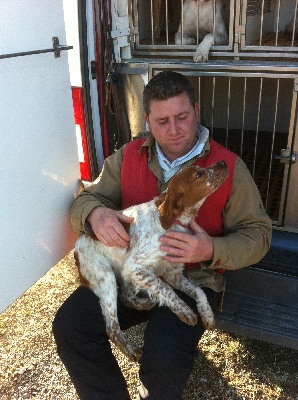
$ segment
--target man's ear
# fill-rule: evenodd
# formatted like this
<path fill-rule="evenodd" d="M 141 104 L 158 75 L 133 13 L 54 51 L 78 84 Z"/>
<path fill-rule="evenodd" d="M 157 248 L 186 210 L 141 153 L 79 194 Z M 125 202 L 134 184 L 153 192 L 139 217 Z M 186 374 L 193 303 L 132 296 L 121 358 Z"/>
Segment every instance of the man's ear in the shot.
<path fill-rule="evenodd" d="M 199 122 L 199 104 L 197 103 L 195 103 L 195 108 L 194 106 L 197 122 L 198 124 Z"/>
<path fill-rule="evenodd" d="M 150 128 L 149 115 L 145 114 L 144 119 L 145 117 L 145 121 L 148 127 L 149 132 L 150 130 Z"/>

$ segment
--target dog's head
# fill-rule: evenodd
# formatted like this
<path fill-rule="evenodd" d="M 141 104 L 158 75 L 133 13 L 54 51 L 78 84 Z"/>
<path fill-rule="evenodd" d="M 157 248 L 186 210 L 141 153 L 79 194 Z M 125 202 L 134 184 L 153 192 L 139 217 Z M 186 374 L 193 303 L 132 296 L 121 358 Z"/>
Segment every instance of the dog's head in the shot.
<path fill-rule="evenodd" d="M 173 176 L 169 182 L 167 190 L 160 195 L 156 200 L 156 205 L 160 213 L 160 221 L 163 228 L 167 230 L 172 226 L 174 220 L 178 220 L 186 225 L 196 213 L 207 197 L 220 187 L 225 180 L 228 174 L 228 169 L 225 161 L 221 161 L 207 168 L 201 168 L 194 165 L 183 169 Z"/>

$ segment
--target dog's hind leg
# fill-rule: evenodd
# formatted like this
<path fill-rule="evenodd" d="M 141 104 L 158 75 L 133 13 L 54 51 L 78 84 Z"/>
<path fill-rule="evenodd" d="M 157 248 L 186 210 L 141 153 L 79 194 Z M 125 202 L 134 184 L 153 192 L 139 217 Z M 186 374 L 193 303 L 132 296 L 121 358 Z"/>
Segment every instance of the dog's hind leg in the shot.
<path fill-rule="evenodd" d="M 112 272 L 105 271 L 105 276 L 103 280 L 94 282 L 94 280 L 90 286 L 90 287 L 99 298 L 99 300 L 104 318 L 106 323 L 106 331 L 109 338 L 131 361 L 138 361 L 142 353 L 141 349 L 128 341 L 123 334 L 120 328 L 118 319 L 117 314 L 117 285 L 115 277 Z"/>
<path fill-rule="evenodd" d="M 117 315 L 117 297 L 118 295 L 117 284 L 114 272 L 108 260 L 102 258 L 98 259 L 96 252 L 85 252 L 84 249 L 77 249 L 76 254 L 76 262 L 79 268 L 81 278 L 87 285 L 98 297 L 106 325 L 106 331 L 109 338 L 130 360 L 137 361 L 140 357 L 142 353 L 140 349 L 129 342 L 126 339 L 121 331 Z"/>
<path fill-rule="evenodd" d="M 183 275 L 183 273 L 174 273 L 176 274 L 170 272 L 163 274 L 163 279 L 173 287 L 183 292 L 192 298 L 196 301 L 197 309 L 202 319 L 202 323 L 206 329 L 211 330 L 215 327 L 214 315 L 206 296 L 203 290 Z"/>

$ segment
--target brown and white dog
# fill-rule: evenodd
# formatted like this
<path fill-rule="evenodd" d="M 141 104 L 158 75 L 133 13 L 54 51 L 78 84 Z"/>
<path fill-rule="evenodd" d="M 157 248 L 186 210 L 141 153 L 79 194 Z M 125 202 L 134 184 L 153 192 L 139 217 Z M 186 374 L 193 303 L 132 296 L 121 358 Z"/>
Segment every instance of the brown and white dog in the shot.
<path fill-rule="evenodd" d="M 225 22 L 222 4 L 221 0 L 189 0 L 184 0 L 183 11 L 183 36 L 182 33 L 182 20 L 175 36 L 175 44 L 196 44 L 198 35 L 198 41 L 201 41 L 193 57 L 195 62 L 206 61 L 208 60 L 210 48 L 213 44 L 218 45 L 228 44 L 228 37 Z M 215 1 L 215 18 L 213 17 L 214 13 L 214 1 Z"/>
<path fill-rule="evenodd" d="M 159 196 L 151 201 L 124 210 L 123 214 L 134 217 L 134 222 L 129 225 L 130 243 L 129 248 L 111 247 L 105 246 L 93 236 L 87 235 L 80 236 L 76 243 L 75 250 L 75 256 L 82 283 L 90 287 L 98 297 L 106 323 L 107 335 L 129 359 L 137 361 L 141 354 L 141 350 L 126 340 L 121 331 L 117 316 L 117 281 L 120 286 L 120 295 L 122 302 L 128 306 L 138 309 L 149 309 L 154 305 L 166 306 L 184 322 L 194 326 L 197 322 L 197 316 L 176 294 L 172 288 L 181 290 L 196 300 L 197 308 L 206 329 L 214 329 L 214 316 L 205 294 L 201 288 L 197 286 L 183 275 L 183 264 L 169 262 L 163 259 L 164 253 L 160 248 L 159 238 L 169 229 L 182 232 L 187 232 L 187 226 L 207 197 L 217 189 L 224 181 L 228 173 L 226 162 L 221 161 L 205 169 L 195 166 L 186 167 L 179 172 L 169 181 L 168 189 Z M 146 296 L 138 296 L 139 293 L 146 293 Z"/>

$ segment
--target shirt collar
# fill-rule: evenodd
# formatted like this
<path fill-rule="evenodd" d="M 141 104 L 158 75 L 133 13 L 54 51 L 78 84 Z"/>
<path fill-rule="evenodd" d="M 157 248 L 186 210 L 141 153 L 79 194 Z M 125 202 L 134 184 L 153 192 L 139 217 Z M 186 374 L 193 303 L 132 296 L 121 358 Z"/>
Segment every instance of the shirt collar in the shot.
<path fill-rule="evenodd" d="M 209 135 L 209 130 L 202 126 L 197 126 L 197 132 L 198 140 L 194 147 L 195 147 L 197 151 L 192 152 L 193 148 L 188 154 L 191 153 L 190 157 L 186 159 L 187 154 L 186 156 L 180 158 L 185 158 L 182 162 L 183 164 L 189 160 L 195 157 L 200 158 L 198 157 L 203 157 L 210 152 Z M 148 163 L 151 163 L 154 153 L 156 157 L 156 161 L 160 164 L 158 156 L 157 149 L 155 144 L 156 142 L 152 134 L 147 132 L 147 134 L 142 134 L 141 138 L 142 137 L 147 137 L 141 148 L 139 152 L 143 152 L 146 147 L 148 151 Z M 165 182 L 166 182 L 177 172 L 182 168 L 182 164 L 178 164 L 167 172 L 163 169 L 161 165 L 160 166 Z M 199 145 L 203 144 L 202 149 Z M 161 154 L 165 157 L 163 153 Z"/>

